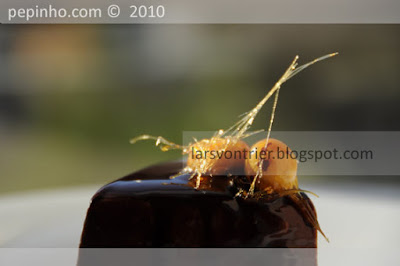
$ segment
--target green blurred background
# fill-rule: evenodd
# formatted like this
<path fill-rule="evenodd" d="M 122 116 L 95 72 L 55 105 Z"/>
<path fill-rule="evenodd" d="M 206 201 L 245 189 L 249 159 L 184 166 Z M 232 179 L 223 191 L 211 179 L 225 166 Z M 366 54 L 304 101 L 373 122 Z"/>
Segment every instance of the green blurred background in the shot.
<path fill-rule="evenodd" d="M 163 136 L 178 143 L 182 141 L 183 131 L 211 131 L 228 127 L 236 121 L 238 116 L 254 106 L 281 75 L 296 54 L 300 54 L 300 62 L 305 62 L 322 55 L 338 51 L 339 56 L 314 66 L 285 84 L 281 92 L 274 130 L 400 130 L 399 118 L 400 104 L 400 25 L 20 25 L 0 25 L 0 194 L 22 190 L 73 186 L 83 184 L 103 184 L 145 166 L 161 161 L 181 158 L 178 151 L 163 153 L 148 141 L 131 146 L 128 141 L 132 137 L 146 133 Z M 270 108 L 266 107 L 255 122 L 254 129 L 266 128 Z"/>

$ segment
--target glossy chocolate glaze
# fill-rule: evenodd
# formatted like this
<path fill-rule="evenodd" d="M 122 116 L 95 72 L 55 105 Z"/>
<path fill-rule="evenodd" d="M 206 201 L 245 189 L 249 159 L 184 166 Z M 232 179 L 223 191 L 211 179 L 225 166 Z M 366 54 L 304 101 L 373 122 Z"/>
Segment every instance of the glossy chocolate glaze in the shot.
<path fill-rule="evenodd" d="M 180 175 L 173 179 L 168 178 L 182 170 L 182 162 L 175 162 L 156 165 L 126 176 L 101 188 L 94 196 L 86 217 L 80 247 L 84 248 L 107 247 L 285 247 L 316 247 L 316 230 L 306 220 L 300 208 L 288 196 L 257 200 L 235 197 L 241 184 L 241 177 L 203 177 L 200 189 L 196 190 L 189 175 Z M 312 205 L 311 201 L 303 194 L 308 203 Z"/>

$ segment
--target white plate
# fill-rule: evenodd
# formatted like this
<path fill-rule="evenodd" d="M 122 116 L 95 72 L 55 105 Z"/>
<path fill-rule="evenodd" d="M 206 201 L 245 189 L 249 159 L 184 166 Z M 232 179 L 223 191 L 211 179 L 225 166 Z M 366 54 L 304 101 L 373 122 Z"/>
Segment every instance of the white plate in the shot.
<path fill-rule="evenodd" d="M 318 258 L 320 266 L 339 265 L 400 265 L 400 256 L 398 252 L 400 245 L 399 237 L 400 233 L 400 189 L 396 186 L 361 185 L 353 184 L 342 185 L 331 183 L 320 185 L 309 183 L 303 183 L 302 188 L 316 192 L 321 198 L 312 198 L 317 209 L 320 223 L 325 233 L 330 238 L 330 244 L 320 235 L 318 242 Z M 22 248 L 47 248 L 40 251 L 59 257 L 65 252 L 64 257 L 73 256 L 69 262 L 76 259 L 76 255 L 83 223 L 91 197 L 100 186 L 94 186 L 60 190 L 42 191 L 4 196 L 0 198 L 0 254 L 12 256 L 19 256 L 18 250 Z M 30 256 L 26 256 L 27 261 Z"/>

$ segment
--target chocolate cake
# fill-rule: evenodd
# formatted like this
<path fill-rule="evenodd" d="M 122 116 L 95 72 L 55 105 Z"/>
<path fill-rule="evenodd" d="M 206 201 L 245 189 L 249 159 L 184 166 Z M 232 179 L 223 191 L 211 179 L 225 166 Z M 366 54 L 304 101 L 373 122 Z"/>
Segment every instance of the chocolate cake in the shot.
<path fill-rule="evenodd" d="M 93 197 L 85 222 L 80 245 L 81 248 L 122 248 L 145 247 L 248 247 L 315 248 L 317 244 L 317 231 L 305 218 L 302 210 L 290 197 L 286 196 L 268 198 L 246 198 L 237 195 L 238 191 L 246 184 L 240 176 L 220 177 L 202 177 L 200 188 L 195 189 L 193 181 L 188 174 L 180 175 L 172 179 L 169 178 L 178 173 L 182 167 L 182 162 L 170 162 L 149 167 L 117 180 L 101 188 Z M 315 209 L 306 195 L 302 193 L 303 198 L 310 204 L 315 214 Z"/>
<path fill-rule="evenodd" d="M 156 165 L 134 173 L 110 183 L 99 190 L 92 199 L 85 222 L 80 245 L 79 265 L 115 265 L 115 261 L 109 252 L 100 251 L 99 256 L 91 255 L 87 248 L 158 248 L 163 247 L 178 248 L 197 247 L 195 248 L 248 247 L 281 248 L 267 256 L 263 253 L 259 261 L 264 264 L 273 265 L 316 265 L 317 230 L 325 237 L 319 225 L 315 209 L 312 203 L 299 187 L 297 176 L 298 161 L 291 156 L 292 152 L 285 143 L 270 137 L 279 91 L 283 83 L 310 65 L 336 55 L 332 53 L 318 58 L 297 68 L 297 55 L 279 80 L 256 106 L 245 114 L 234 124 L 226 130 L 219 129 L 211 138 L 196 140 L 186 145 L 175 144 L 161 136 L 142 135 L 129 140 L 132 144 L 144 140 L 153 140 L 162 151 L 181 150 L 183 155 L 188 155 L 187 163 L 173 162 Z M 264 138 L 250 147 L 243 139 L 254 134 L 248 131 L 258 113 L 270 97 L 275 95 L 268 132 Z M 202 255 L 194 254 L 190 258 L 190 264 L 209 265 L 208 253 Z M 158 249 L 152 249 L 146 256 L 159 259 L 148 262 L 152 265 L 170 265 L 162 260 Z M 135 255 L 141 255 L 129 249 L 127 263 L 143 264 Z M 233 256 L 227 256 L 227 264 L 239 265 Z M 176 256 L 171 265 L 187 265 Z M 240 264 L 247 265 L 257 262 L 251 255 L 250 260 Z M 279 151 L 285 151 L 282 159 Z M 92 259 L 102 257 L 94 263 Z M 120 261 L 122 256 L 115 256 Z M 299 258 L 293 254 L 298 252 Z"/>

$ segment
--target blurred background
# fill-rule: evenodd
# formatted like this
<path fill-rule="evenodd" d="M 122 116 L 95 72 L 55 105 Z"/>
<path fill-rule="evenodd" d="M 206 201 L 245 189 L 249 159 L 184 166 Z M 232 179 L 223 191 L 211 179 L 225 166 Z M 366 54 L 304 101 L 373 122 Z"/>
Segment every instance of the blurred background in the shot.
<path fill-rule="evenodd" d="M 400 25 L 6 25 L 0 25 L 0 247 L 77 247 L 84 217 L 92 195 L 100 186 L 141 168 L 162 161 L 182 158 L 178 151 L 163 153 L 151 141 L 130 145 L 128 139 L 141 134 L 161 135 L 174 142 L 181 143 L 183 131 L 213 131 L 230 127 L 239 115 L 251 109 L 276 82 L 296 55 L 300 55 L 300 64 L 322 55 L 338 51 L 340 55 L 312 67 L 290 81 L 282 88 L 273 131 L 399 131 L 400 97 Z M 301 180 L 306 188 L 321 194 L 321 198 L 315 201 L 323 227 L 332 240 L 330 246 L 374 246 L 398 245 L 398 223 L 400 219 L 399 179 L 395 177 L 372 177 L 362 179 L 322 177 Z M 270 105 L 265 107 L 254 123 L 254 129 L 266 128 L 270 113 Z M 379 232 L 384 226 L 388 231 L 385 235 Z M 373 205 L 364 205 L 372 201 L 369 195 L 374 195 Z M 330 219 L 337 216 L 344 219 Z"/>
<path fill-rule="evenodd" d="M 400 130 L 399 116 L 400 84 L 400 26 L 396 25 L 23 25 L 0 26 L 0 194 L 35 189 L 72 186 L 82 184 L 103 184 L 147 165 L 160 161 L 180 158 L 179 152 L 162 153 L 149 141 L 130 146 L 128 139 L 144 133 L 163 136 L 178 143 L 182 142 L 182 131 L 211 131 L 228 127 L 236 121 L 237 116 L 252 108 L 281 75 L 297 53 L 303 63 L 321 55 L 337 51 L 341 55 L 314 66 L 288 82 L 282 90 L 274 130 L 298 131 L 303 130 Z M 254 128 L 265 128 L 270 110 L 267 106 L 254 123 Z"/>

